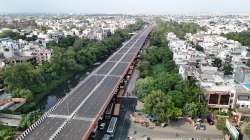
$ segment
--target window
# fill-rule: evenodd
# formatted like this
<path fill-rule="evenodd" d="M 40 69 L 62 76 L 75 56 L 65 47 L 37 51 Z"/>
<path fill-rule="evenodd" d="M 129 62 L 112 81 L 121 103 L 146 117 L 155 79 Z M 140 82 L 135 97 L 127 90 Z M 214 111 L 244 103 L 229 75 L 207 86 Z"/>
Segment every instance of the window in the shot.
<path fill-rule="evenodd" d="M 249 100 L 250 97 L 248 96 L 243 95 L 239 95 L 238 98 L 240 100 Z"/>
<path fill-rule="evenodd" d="M 209 103 L 210 104 L 218 104 L 218 95 L 216 94 L 210 94 Z"/>
<path fill-rule="evenodd" d="M 221 95 L 220 104 L 223 105 L 228 105 L 229 101 L 230 95 Z"/>

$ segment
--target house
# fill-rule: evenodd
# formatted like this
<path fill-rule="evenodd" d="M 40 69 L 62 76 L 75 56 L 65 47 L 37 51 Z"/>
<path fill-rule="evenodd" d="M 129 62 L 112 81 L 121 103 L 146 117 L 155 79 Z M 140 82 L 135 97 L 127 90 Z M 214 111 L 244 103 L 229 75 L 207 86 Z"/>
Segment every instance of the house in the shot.
<path fill-rule="evenodd" d="M 233 108 L 234 106 L 235 101 L 235 97 L 236 91 L 233 85 L 214 85 L 214 86 L 207 88 L 205 88 L 206 97 L 208 105 L 211 108 L 220 108 L 224 109 Z"/>
<path fill-rule="evenodd" d="M 236 66 L 234 72 L 234 74 L 235 82 L 240 83 L 250 83 L 250 67 L 243 65 L 239 65 L 241 66 Z"/>
<path fill-rule="evenodd" d="M 250 93 L 249 84 L 240 84 L 236 86 L 236 107 L 243 110 L 245 109 L 249 109 L 250 112 Z"/>

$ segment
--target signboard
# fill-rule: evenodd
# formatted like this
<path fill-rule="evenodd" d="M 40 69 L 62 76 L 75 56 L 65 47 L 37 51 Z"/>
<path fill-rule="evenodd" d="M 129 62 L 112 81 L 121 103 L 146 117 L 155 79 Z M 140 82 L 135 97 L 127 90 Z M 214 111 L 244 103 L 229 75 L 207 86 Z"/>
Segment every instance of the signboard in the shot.
<path fill-rule="evenodd" d="M 232 125 L 228 120 L 227 118 L 226 122 L 226 126 L 234 140 L 238 140 L 239 136 L 239 133 L 235 126 Z"/>

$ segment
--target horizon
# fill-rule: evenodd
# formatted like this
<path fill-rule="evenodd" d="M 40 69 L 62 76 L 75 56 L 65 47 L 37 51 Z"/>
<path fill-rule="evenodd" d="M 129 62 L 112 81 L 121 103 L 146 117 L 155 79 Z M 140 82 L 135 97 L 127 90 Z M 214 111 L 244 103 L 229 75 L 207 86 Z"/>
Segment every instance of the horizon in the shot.
<path fill-rule="evenodd" d="M 250 5 L 250 1 L 242 0 L 234 1 L 236 0 L 202 0 L 204 1 L 196 0 L 188 0 L 190 1 L 182 0 L 177 0 L 173 1 L 169 0 L 135 0 L 125 0 L 121 1 L 117 0 L 102 0 L 104 1 L 93 0 L 89 1 L 85 0 L 73 0 L 69 1 L 65 0 L 42 0 L 44 1 L 27 0 L 23 1 L 15 0 L 8 1 L 0 0 L 0 14 L 9 14 L 28 13 L 26 14 L 35 13 L 46 13 L 59 14 L 63 13 L 88 14 L 119 14 L 136 15 L 140 14 L 147 15 L 188 15 L 211 14 L 249 14 L 250 12 L 248 5 Z"/>

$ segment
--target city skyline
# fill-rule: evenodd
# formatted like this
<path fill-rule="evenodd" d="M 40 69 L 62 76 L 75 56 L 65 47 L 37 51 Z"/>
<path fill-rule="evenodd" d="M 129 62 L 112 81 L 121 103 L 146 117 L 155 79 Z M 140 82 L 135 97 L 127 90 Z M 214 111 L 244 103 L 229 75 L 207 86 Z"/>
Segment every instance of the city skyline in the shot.
<path fill-rule="evenodd" d="M 169 0 L 135 0 L 125 0 L 121 1 L 113 0 L 105 0 L 101 1 L 93 0 L 89 1 L 83 0 L 73 0 L 69 1 L 63 0 L 54 0 L 50 1 L 48 0 L 38 1 L 30 0 L 22 1 L 16 0 L 6 1 L 0 0 L 0 13 L 80 13 L 93 14 L 97 13 L 116 14 L 201 14 L 216 13 L 220 14 L 235 13 L 237 14 L 242 13 L 250 13 L 250 9 L 247 7 L 250 5 L 250 1 L 244 0 L 237 0 L 239 1 L 231 0 L 202 0 L 204 1 L 196 0 L 188 0 L 190 1 L 182 0 L 177 0 L 173 1 Z"/>

